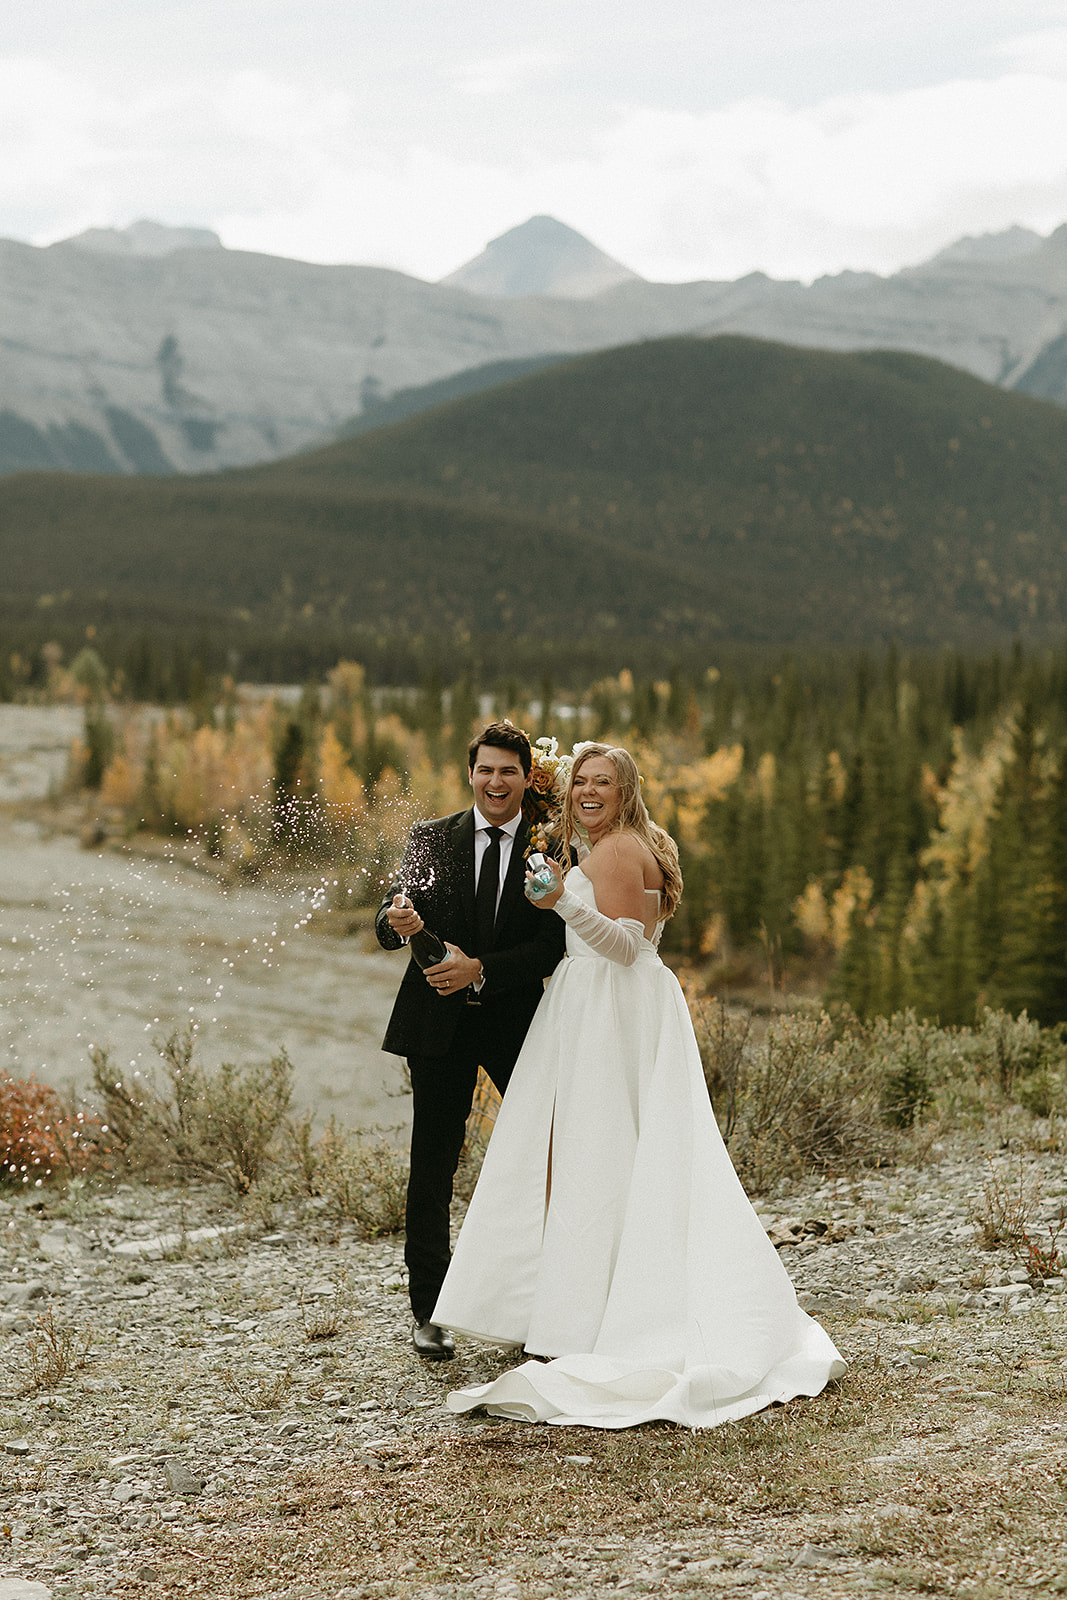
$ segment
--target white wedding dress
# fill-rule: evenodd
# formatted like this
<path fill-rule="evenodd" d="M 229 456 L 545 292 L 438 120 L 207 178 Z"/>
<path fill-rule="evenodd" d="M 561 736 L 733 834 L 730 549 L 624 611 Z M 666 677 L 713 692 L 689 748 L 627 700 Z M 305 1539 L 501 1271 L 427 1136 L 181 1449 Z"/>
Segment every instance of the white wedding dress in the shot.
<path fill-rule="evenodd" d="M 846 1367 L 826 1332 L 799 1308 L 791 1282 L 736 1176 L 714 1119 L 687 1006 L 676 978 L 658 957 L 658 897 L 651 895 L 645 928 L 632 921 L 631 966 L 597 953 L 569 925 L 566 956 L 550 980 L 511 1079 L 433 1321 L 492 1343 L 524 1347 L 529 1359 L 492 1382 L 448 1395 L 455 1412 L 479 1407 L 515 1419 L 616 1429 L 664 1418 L 693 1428 L 714 1426 L 800 1394 L 815 1395 Z M 594 888 L 578 866 L 567 875 L 567 889 L 595 912 Z"/>

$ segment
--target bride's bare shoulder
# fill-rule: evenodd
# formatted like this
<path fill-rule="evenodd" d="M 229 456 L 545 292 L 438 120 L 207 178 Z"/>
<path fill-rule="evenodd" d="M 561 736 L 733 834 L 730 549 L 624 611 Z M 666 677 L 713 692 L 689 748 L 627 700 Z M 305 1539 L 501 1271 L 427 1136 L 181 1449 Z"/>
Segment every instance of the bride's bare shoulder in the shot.
<path fill-rule="evenodd" d="M 583 866 L 583 871 L 592 868 L 593 874 L 620 871 L 630 877 L 640 873 L 643 887 L 655 890 L 663 887 L 663 872 L 645 841 L 632 831 L 618 831 L 597 842 Z"/>

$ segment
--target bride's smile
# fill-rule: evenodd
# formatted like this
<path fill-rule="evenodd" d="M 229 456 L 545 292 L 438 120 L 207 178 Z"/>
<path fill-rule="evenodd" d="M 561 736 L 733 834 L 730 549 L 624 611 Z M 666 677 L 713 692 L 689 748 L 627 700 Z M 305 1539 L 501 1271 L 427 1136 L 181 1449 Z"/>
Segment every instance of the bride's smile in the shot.
<path fill-rule="evenodd" d="M 593 842 L 613 829 L 617 823 L 621 804 L 621 792 L 612 763 L 607 757 L 595 757 L 586 761 L 574 777 L 572 791 L 574 807 Z"/>

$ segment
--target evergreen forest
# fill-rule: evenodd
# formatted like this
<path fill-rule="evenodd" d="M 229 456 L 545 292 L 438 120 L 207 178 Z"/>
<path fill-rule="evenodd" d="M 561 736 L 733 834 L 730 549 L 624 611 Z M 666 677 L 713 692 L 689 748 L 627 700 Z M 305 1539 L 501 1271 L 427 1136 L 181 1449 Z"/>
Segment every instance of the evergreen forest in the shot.
<path fill-rule="evenodd" d="M 845 1003 L 863 1017 L 912 1010 L 944 1024 L 968 1024 L 990 1006 L 1047 1023 L 1067 1022 L 1067 652 L 1028 653 L 1019 647 L 1004 655 L 816 655 L 730 660 L 659 680 L 625 671 L 584 684 L 463 679 L 446 688 L 434 674 L 411 690 L 374 686 L 362 666 L 344 661 L 295 701 L 205 679 L 190 702 L 159 716 L 117 699 L 95 651 L 84 649 L 67 668 L 53 651 L 48 693 L 86 700 L 86 734 L 74 757 L 76 780 L 96 792 L 101 815 L 128 831 L 146 828 L 199 841 L 224 870 L 253 876 L 294 860 L 324 868 L 334 909 L 347 912 L 375 904 L 413 820 L 469 804 L 464 758 L 468 737 L 491 714 L 509 714 L 532 734 L 556 736 L 563 748 L 591 736 L 626 744 L 639 758 L 650 812 L 678 839 L 687 889 L 664 948 L 721 992 L 764 988 Z"/>

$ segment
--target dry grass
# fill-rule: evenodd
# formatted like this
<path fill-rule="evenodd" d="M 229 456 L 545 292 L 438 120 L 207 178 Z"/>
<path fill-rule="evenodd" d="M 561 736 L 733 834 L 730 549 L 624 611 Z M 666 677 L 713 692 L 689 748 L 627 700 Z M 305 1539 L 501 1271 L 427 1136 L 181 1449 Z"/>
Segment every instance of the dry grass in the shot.
<path fill-rule="evenodd" d="M 249 1411 L 275 1410 L 283 1407 L 293 1390 L 293 1375 L 289 1368 L 280 1373 L 240 1372 L 227 1367 L 218 1374 L 219 1383 L 228 1396 L 239 1403 L 242 1409 Z"/>
<path fill-rule="evenodd" d="M 23 1350 L 23 1379 L 20 1392 L 24 1396 L 56 1389 L 65 1380 L 84 1368 L 92 1342 L 91 1334 L 57 1321 L 50 1306 L 47 1311 L 37 1317 L 33 1331 L 28 1335 Z"/>
<path fill-rule="evenodd" d="M 312 1299 L 306 1297 L 303 1289 L 299 1291 L 298 1301 L 305 1337 L 310 1343 L 337 1338 L 352 1320 L 352 1296 L 348 1285 L 347 1272 L 342 1267 L 337 1274 L 333 1286 L 333 1294 Z"/>
<path fill-rule="evenodd" d="M 203 1506 L 197 1551 L 187 1537 L 161 1528 L 147 1533 L 144 1555 L 161 1574 L 156 1584 L 119 1583 L 119 1593 L 158 1597 L 201 1595 L 208 1570 L 216 1600 L 259 1600 L 286 1595 L 311 1570 L 322 1593 L 414 1596 L 431 1584 L 468 1584 L 479 1573 L 511 1577 L 531 1596 L 608 1591 L 672 1549 L 706 1565 L 686 1571 L 680 1559 L 669 1586 L 706 1590 L 745 1585 L 789 1569 L 783 1592 L 837 1597 L 866 1588 L 988 1597 L 1052 1588 L 1067 1563 L 1067 1400 L 1049 1365 L 1015 1370 L 991 1362 L 976 1378 L 989 1399 L 942 1391 L 935 1363 L 921 1374 L 884 1367 L 875 1356 L 822 1396 L 699 1435 L 662 1425 L 615 1433 L 498 1423 L 442 1439 L 400 1442 L 371 1459 L 305 1466 L 280 1490 Z M 805 1544 L 838 1552 L 816 1576 L 791 1566 Z"/>
<path fill-rule="evenodd" d="M 987 1158 L 987 1173 L 980 1200 L 973 1211 L 972 1216 L 982 1247 L 990 1251 L 1004 1245 L 1023 1247 L 1026 1241 L 1028 1225 L 1040 1201 L 1040 1182 L 1020 1159 L 999 1164 Z"/>
<path fill-rule="evenodd" d="M 1048 1225 L 1048 1243 L 1041 1237 L 1028 1234 L 1021 1240 L 1020 1257 L 1033 1275 L 1048 1278 L 1063 1272 L 1066 1263 L 1058 1241 L 1067 1225 L 1067 1204 L 1061 1204 L 1056 1222 Z"/>

